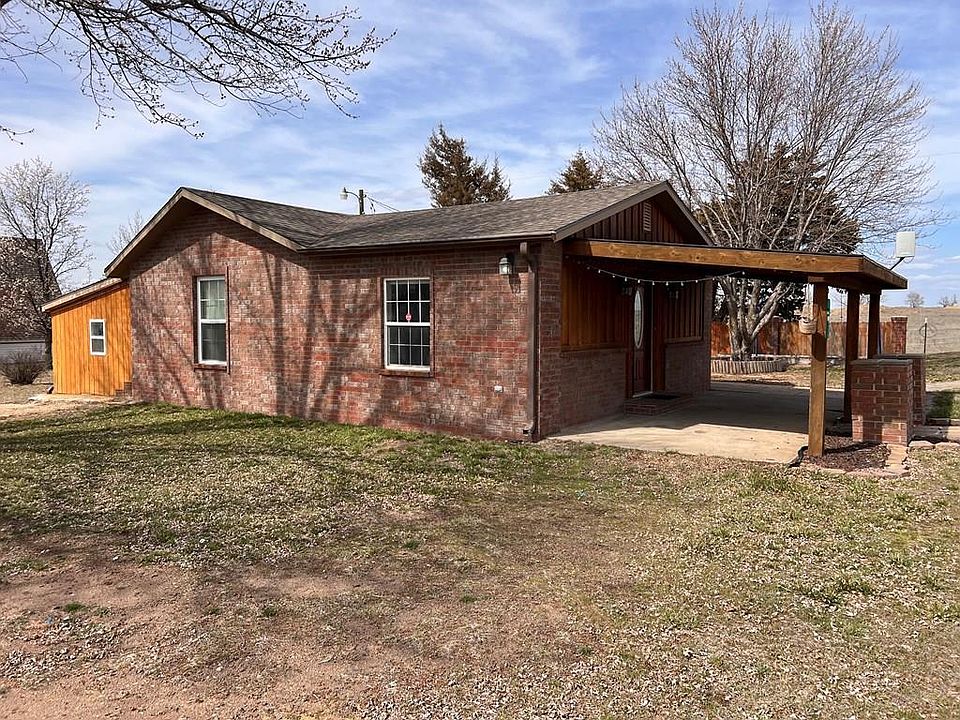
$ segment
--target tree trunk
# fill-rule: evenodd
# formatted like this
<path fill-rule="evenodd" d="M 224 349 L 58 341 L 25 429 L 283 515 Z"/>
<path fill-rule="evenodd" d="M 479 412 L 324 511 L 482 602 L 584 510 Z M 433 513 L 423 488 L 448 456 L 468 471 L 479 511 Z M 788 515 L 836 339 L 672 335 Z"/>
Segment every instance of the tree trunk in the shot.
<path fill-rule="evenodd" d="M 772 288 L 767 298 L 761 302 L 761 293 L 762 281 L 727 278 L 721 281 L 727 306 L 727 315 L 732 359 L 740 361 L 752 359 L 754 344 L 761 330 L 771 319 L 779 301 L 785 292 L 785 286 L 782 282 Z"/>

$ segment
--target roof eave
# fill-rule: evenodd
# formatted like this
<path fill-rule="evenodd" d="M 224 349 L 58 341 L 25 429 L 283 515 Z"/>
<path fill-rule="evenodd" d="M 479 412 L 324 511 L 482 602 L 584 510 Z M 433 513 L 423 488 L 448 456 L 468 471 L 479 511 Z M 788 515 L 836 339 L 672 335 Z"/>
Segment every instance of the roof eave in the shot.
<path fill-rule="evenodd" d="M 59 310 L 71 305 L 78 303 L 113 289 L 121 285 L 125 282 L 123 279 L 115 277 L 109 277 L 65 294 L 46 303 L 41 306 L 41 310 L 48 313 L 54 310 Z"/>
<path fill-rule="evenodd" d="M 551 242 L 557 239 L 555 233 L 543 232 L 492 234 L 474 236 L 433 239 L 413 244 L 405 242 L 384 243 L 347 246 L 323 247 L 303 247 L 299 252 L 308 253 L 335 254 L 352 254 L 386 250 L 411 251 L 428 250 L 432 248 L 455 246 L 461 244 L 474 246 L 492 244 L 501 244 L 513 241 L 529 241 Z"/>

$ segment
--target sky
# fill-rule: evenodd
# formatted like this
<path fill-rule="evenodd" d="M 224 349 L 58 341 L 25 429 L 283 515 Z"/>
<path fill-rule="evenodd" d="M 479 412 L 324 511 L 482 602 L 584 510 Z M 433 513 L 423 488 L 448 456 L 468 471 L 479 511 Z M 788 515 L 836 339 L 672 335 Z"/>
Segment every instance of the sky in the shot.
<path fill-rule="evenodd" d="M 41 61 L 26 63 L 20 75 L 0 66 L 0 117 L 5 125 L 34 130 L 20 144 L 0 138 L 0 166 L 38 156 L 90 186 L 90 205 L 85 219 L 93 259 L 88 280 L 96 280 L 113 256 L 106 245 L 116 228 L 138 211 L 147 219 L 181 186 L 197 187 L 340 212 L 355 212 L 356 200 L 340 201 L 339 188 L 363 189 L 374 198 L 400 210 L 429 206 L 416 161 L 433 128 L 441 121 L 452 135 L 465 137 L 474 156 L 499 158 L 516 197 L 541 195 L 577 148 L 591 148 L 594 124 L 619 101 L 622 86 L 657 79 L 674 53 L 674 38 L 687 32 L 686 19 L 695 3 L 607 1 L 537 2 L 502 0 L 472 2 L 355 0 L 362 17 L 356 28 L 397 34 L 375 54 L 370 67 L 349 79 L 360 99 L 347 116 L 317 95 L 299 115 L 262 116 L 241 104 L 212 105 L 189 96 L 170 97 L 170 102 L 200 122 L 200 140 L 177 128 L 152 124 L 129 107 L 118 105 L 116 117 L 99 119 L 91 101 L 80 93 L 76 70 Z M 931 201 L 949 217 L 932 235 L 923 238 L 916 258 L 898 268 L 931 306 L 942 296 L 960 293 L 960 52 L 960 7 L 952 1 L 913 3 L 898 1 L 848 4 L 874 33 L 890 26 L 902 46 L 901 67 L 920 82 L 932 102 L 926 121 L 929 132 L 918 153 L 931 162 L 936 189 Z M 805 1 L 755 5 L 802 23 L 810 7 Z M 902 304 L 903 293 L 884 293 L 884 304 Z M 316 11 L 336 9 L 322 0 L 307 0 Z"/>

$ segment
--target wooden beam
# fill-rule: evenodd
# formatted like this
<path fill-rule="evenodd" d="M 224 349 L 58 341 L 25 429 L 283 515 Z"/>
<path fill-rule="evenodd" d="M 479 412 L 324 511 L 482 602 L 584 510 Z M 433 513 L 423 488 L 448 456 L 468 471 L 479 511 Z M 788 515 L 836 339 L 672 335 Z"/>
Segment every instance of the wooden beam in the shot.
<path fill-rule="evenodd" d="M 822 283 L 814 284 L 813 303 L 813 312 L 815 323 L 815 330 L 811 337 L 811 366 L 808 430 L 808 455 L 815 457 L 822 457 L 824 450 L 826 404 L 826 358 L 827 342 L 826 333 L 828 286 Z"/>
<path fill-rule="evenodd" d="M 880 353 L 880 319 L 881 315 L 880 310 L 880 303 L 881 297 L 880 293 L 872 293 L 869 297 L 868 334 L 866 353 L 866 358 L 876 358 Z"/>
<path fill-rule="evenodd" d="M 851 390 L 851 367 L 850 363 L 859 358 L 859 325 L 860 293 L 856 291 L 849 291 L 847 295 L 845 351 L 844 364 L 844 419 L 849 420 L 851 416 L 852 399 Z"/>
<path fill-rule="evenodd" d="M 568 253 L 581 256 L 708 267 L 729 271 L 743 271 L 749 274 L 761 275 L 775 273 L 799 276 L 802 282 L 810 278 L 829 279 L 834 286 L 843 287 L 854 281 L 875 291 L 882 289 L 902 289 L 906 287 L 905 279 L 862 256 L 759 250 L 694 245 L 643 243 L 595 239 L 568 240 L 565 248 Z"/>

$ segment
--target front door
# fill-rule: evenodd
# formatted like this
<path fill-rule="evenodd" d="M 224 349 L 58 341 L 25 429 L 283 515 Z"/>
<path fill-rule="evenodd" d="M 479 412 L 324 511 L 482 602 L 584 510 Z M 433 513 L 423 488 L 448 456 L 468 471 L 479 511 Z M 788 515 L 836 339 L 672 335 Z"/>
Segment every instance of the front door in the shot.
<path fill-rule="evenodd" d="M 632 389 L 634 396 L 650 390 L 650 343 L 651 337 L 650 326 L 650 297 L 649 288 L 645 285 L 639 285 L 635 291 L 633 299 L 632 370 Z"/>

